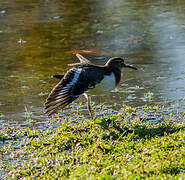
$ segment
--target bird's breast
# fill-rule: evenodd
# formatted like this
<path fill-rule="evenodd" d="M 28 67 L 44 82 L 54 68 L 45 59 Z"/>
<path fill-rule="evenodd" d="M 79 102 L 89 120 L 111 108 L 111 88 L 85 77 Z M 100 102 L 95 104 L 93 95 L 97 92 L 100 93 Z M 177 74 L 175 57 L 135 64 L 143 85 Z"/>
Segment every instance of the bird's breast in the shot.
<path fill-rule="evenodd" d="M 103 94 L 107 92 L 109 92 L 114 89 L 116 85 L 116 81 L 114 73 L 109 74 L 111 75 L 104 75 L 104 77 L 100 83 L 96 85 L 94 89 L 89 90 L 89 93 L 92 94 Z"/>

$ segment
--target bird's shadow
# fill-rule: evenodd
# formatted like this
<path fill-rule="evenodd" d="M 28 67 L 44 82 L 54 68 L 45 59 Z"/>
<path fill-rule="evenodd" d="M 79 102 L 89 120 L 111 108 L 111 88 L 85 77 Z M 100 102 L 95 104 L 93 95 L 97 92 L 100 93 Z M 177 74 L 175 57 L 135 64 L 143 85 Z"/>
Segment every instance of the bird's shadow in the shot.
<path fill-rule="evenodd" d="M 149 139 L 153 137 L 160 137 L 165 135 L 166 134 L 172 134 L 181 130 L 182 129 L 184 129 L 184 127 L 179 126 L 175 126 L 175 124 L 170 122 L 160 122 L 156 124 L 155 124 L 151 122 L 140 122 L 136 124 L 127 124 L 126 126 L 118 122 L 117 122 L 113 119 L 108 118 L 108 119 L 95 120 L 95 123 L 99 125 L 102 128 L 108 131 L 109 131 L 109 135 L 106 137 L 104 137 L 104 139 L 109 138 L 107 139 L 111 138 L 115 140 L 119 138 L 121 137 L 119 136 L 127 136 L 128 134 L 132 134 L 136 140 L 139 139 Z"/>

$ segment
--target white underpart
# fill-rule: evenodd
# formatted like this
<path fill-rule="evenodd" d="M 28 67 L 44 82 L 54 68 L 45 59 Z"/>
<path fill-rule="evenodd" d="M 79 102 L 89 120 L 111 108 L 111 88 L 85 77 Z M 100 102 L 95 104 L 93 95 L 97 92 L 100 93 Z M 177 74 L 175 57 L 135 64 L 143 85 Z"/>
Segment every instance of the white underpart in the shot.
<path fill-rule="evenodd" d="M 62 95 L 68 91 L 78 80 L 80 74 L 82 70 L 83 69 L 78 69 L 78 70 L 74 72 L 74 76 L 72 80 L 64 87 L 63 88 L 61 92 L 60 91 L 59 95 Z"/>
<path fill-rule="evenodd" d="M 109 74 L 111 75 L 105 75 L 103 80 L 98 84 L 97 84 L 95 88 L 89 91 L 90 95 L 91 93 L 94 94 L 104 94 L 105 92 L 109 92 L 115 88 L 116 84 L 115 76 L 114 73 Z"/>

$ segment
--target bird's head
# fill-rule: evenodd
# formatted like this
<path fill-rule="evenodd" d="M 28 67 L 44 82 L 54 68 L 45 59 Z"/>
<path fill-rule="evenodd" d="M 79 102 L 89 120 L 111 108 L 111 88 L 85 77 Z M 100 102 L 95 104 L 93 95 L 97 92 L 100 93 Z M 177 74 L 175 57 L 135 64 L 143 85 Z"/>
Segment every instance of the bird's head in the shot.
<path fill-rule="evenodd" d="M 123 68 L 131 68 L 137 70 L 137 68 L 135 67 L 124 63 L 124 59 L 119 57 L 114 57 L 110 58 L 106 63 L 105 66 L 108 66 L 109 67 L 122 69 Z"/>

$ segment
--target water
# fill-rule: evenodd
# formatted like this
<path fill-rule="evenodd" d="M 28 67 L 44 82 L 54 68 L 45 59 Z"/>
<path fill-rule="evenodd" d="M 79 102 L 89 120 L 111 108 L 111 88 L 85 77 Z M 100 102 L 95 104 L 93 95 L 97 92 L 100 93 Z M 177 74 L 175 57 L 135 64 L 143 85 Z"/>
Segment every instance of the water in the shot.
<path fill-rule="evenodd" d="M 175 1 L 147 1 L 143 0 L 137 1 L 115 0 L 93 1 L 89 0 L 83 1 L 39 0 L 17 1 L 6 0 L 0 2 L 0 21 L 1 23 L 0 32 L 0 117 L 1 127 L 14 126 L 26 127 L 30 126 L 30 118 L 34 121 L 34 125 L 40 128 L 48 121 L 48 117 L 44 114 L 43 105 L 48 93 L 58 81 L 50 77 L 54 74 L 63 74 L 68 68 L 67 64 L 76 62 L 77 60 L 72 51 L 85 50 L 101 50 L 102 52 L 83 55 L 93 60 L 94 63 L 103 64 L 108 57 L 115 56 L 122 56 L 128 58 L 127 63 L 135 65 L 139 71 L 128 70 L 124 71 L 123 78 L 121 83 L 118 89 L 108 95 L 100 97 L 93 97 L 94 103 L 105 102 L 109 106 L 115 103 L 130 105 L 134 107 L 140 107 L 146 104 L 151 105 L 159 104 L 173 108 L 174 102 L 177 106 L 179 112 L 184 112 L 185 106 L 183 99 L 185 96 L 185 3 L 183 0 Z"/>

